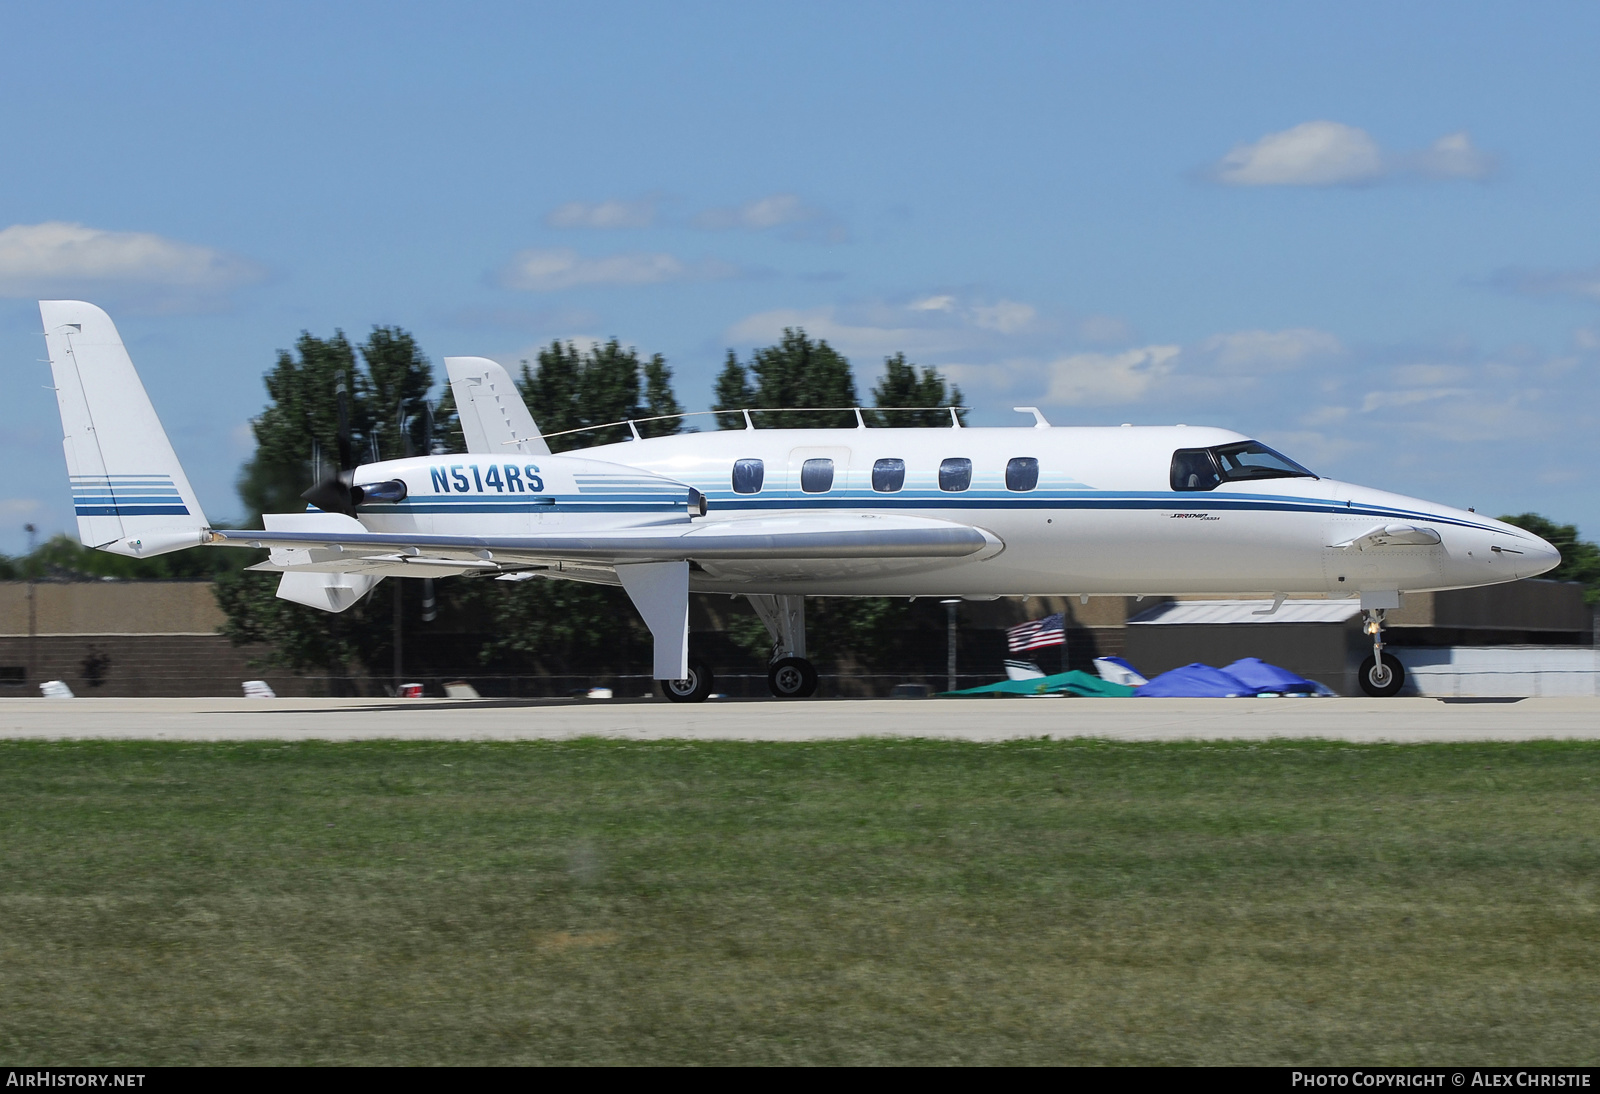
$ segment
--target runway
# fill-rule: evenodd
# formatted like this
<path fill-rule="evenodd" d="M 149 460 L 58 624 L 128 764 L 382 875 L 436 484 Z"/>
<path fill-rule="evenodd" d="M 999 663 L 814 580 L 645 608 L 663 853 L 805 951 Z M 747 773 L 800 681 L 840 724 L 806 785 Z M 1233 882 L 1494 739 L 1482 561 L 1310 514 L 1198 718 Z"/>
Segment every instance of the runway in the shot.
<path fill-rule="evenodd" d="M 989 742 L 1037 737 L 1160 741 L 1206 740 L 1330 739 L 1355 742 L 1525 741 L 1539 739 L 1600 739 L 1600 698 L 1530 698 L 1517 700 L 1361 699 L 1056 699 L 716 701 L 690 706 L 657 700 L 229 699 L 10 699 L 0 702 L 0 739 L 286 740 L 537 740 L 574 738 L 811 741 L 868 737 L 937 738 Z"/>

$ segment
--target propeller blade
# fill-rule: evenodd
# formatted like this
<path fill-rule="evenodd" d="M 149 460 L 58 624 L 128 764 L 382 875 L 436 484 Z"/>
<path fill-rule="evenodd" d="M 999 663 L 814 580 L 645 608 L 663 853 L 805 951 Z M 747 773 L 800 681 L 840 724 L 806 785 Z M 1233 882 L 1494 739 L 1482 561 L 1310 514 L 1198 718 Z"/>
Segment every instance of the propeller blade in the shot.
<path fill-rule="evenodd" d="M 337 443 L 338 447 L 339 465 L 340 471 L 352 471 L 356 465 L 353 454 L 349 413 L 349 397 L 346 383 L 342 375 L 338 380 L 336 388 L 338 431 Z"/>

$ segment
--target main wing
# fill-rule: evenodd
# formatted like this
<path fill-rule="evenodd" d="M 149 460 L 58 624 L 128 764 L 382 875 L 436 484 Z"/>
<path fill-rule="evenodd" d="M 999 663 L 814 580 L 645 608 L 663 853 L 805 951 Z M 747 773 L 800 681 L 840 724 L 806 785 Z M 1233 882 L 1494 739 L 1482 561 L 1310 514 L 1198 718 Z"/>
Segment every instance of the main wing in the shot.
<path fill-rule="evenodd" d="M 976 527 L 936 519 L 891 515 L 777 517 L 721 520 L 598 531 L 554 532 L 529 536 L 473 536 L 371 532 L 352 518 L 320 513 L 272 515 L 266 531 L 212 529 L 206 536 L 211 545 L 271 548 L 274 556 L 264 569 L 427 576 L 472 571 L 518 570 L 532 565 L 566 561 L 604 565 L 654 561 L 723 562 L 837 560 L 927 560 L 931 563 L 998 552 L 1004 545 L 990 533 Z"/>

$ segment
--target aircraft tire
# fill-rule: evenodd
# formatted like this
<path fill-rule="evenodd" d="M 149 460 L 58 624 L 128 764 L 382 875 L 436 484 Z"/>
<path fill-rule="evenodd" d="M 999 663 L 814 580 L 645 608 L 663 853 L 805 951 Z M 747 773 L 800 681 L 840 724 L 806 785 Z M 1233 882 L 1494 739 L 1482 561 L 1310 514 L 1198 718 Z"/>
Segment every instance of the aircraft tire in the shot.
<path fill-rule="evenodd" d="M 703 661 L 690 660 L 688 667 L 689 676 L 681 680 L 658 680 L 663 695 L 670 701 L 681 703 L 696 703 L 704 701 L 711 694 L 715 680 L 709 668 Z"/>
<path fill-rule="evenodd" d="M 1384 654 L 1381 671 L 1374 656 L 1369 656 L 1362 662 L 1358 673 L 1360 686 L 1365 694 L 1374 697 L 1390 697 L 1396 695 L 1405 683 L 1405 671 L 1399 661 L 1389 654 Z"/>
<path fill-rule="evenodd" d="M 768 675 L 769 689 L 774 696 L 780 698 L 807 698 L 814 694 L 818 685 L 818 675 L 813 665 L 807 659 L 788 657 L 774 662 L 769 668 Z"/>

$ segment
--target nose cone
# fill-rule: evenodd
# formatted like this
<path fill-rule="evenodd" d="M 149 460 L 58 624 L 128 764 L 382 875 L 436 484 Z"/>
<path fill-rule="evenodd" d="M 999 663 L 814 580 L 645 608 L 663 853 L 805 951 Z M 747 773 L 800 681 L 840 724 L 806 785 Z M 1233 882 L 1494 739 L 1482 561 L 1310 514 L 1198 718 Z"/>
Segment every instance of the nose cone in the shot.
<path fill-rule="evenodd" d="M 1525 542 L 1517 544 L 1517 548 L 1523 552 L 1515 561 L 1515 572 L 1519 578 L 1530 578 L 1546 573 L 1560 564 L 1561 560 L 1560 552 L 1552 545 L 1541 538 L 1527 534 L 1528 538 Z"/>

